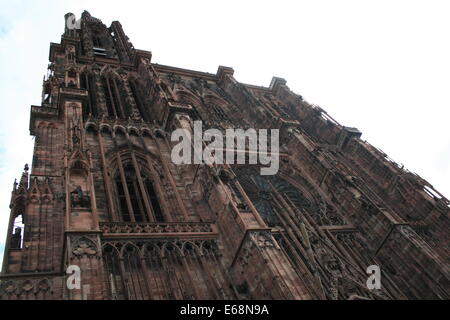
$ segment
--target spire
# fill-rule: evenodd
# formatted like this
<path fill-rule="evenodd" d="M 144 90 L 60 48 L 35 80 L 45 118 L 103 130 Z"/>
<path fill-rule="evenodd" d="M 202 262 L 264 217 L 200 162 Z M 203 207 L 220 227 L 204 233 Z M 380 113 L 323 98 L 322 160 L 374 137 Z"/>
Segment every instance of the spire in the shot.
<path fill-rule="evenodd" d="M 28 172 L 29 168 L 28 164 L 25 164 L 24 171 L 22 174 L 21 181 L 20 179 L 19 187 L 22 187 L 26 189 L 28 188 Z"/>

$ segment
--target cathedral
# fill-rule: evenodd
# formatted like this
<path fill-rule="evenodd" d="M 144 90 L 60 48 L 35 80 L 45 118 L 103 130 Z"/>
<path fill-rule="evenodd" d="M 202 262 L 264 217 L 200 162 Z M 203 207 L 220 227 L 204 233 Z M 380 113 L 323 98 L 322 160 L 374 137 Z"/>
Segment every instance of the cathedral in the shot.
<path fill-rule="evenodd" d="M 35 141 L 32 163 L 25 165 L 22 175 L 13 185 L 10 204 L 10 215 L 0 282 L 0 300 L 405 300 L 450 298 L 450 202 L 424 179 L 392 161 L 385 153 L 363 140 L 358 129 L 342 125 L 319 106 L 311 104 L 289 89 L 286 80 L 274 76 L 268 88 L 238 82 L 234 77 L 232 68 L 220 66 L 215 74 L 153 63 L 151 52 L 134 48 L 118 20 L 108 26 L 85 11 L 79 21 L 73 21 L 70 12 L 64 18 L 64 32 L 59 43 L 50 43 L 48 72 L 42 83 L 42 103 L 31 107 L 29 130 Z M 191 133 L 197 120 L 202 122 L 204 129 L 215 128 L 220 132 L 230 129 L 277 129 L 279 133 L 278 172 L 273 175 L 261 175 L 260 163 L 175 164 L 172 158 L 174 142 L 170 135 L 178 128 Z"/>

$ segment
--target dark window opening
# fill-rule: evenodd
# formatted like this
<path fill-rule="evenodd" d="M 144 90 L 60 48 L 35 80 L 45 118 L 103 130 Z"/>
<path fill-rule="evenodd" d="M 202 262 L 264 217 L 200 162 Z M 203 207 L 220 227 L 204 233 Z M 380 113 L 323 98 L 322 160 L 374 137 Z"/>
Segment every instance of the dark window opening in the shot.
<path fill-rule="evenodd" d="M 83 73 L 80 78 L 80 88 L 89 91 L 89 98 L 87 103 L 83 103 L 83 119 L 86 120 L 90 113 L 91 115 L 92 111 L 92 107 L 91 109 L 92 102 L 91 101 L 91 96 L 88 83 L 88 75 L 85 73 Z"/>
<path fill-rule="evenodd" d="M 10 249 L 21 249 L 23 245 L 23 233 L 24 227 L 22 215 L 20 213 L 15 219 L 13 223 L 13 232 L 11 236 L 10 245 Z"/>
<path fill-rule="evenodd" d="M 142 175 L 143 189 L 141 188 L 139 180 L 134 167 L 128 164 L 124 169 L 126 187 L 127 185 L 129 199 L 128 200 L 125 194 L 125 189 L 123 185 L 119 173 L 116 177 L 116 183 L 118 196 L 118 200 L 123 221 L 127 222 L 131 222 L 131 215 L 128 208 L 132 209 L 135 222 L 147 222 L 149 217 L 153 213 L 156 220 L 156 222 L 164 222 L 165 220 L 163 212 L 159 203 L 158 198 L 151 180 Z M 148 198 L 150 207 L 149 209 L 151 212 L 147 212 L 146 201 Z"/>
<path fill-rule="evenodd" d="M 52 89 L 50 83 L 46 83 L 44 89 L 44 95 L 43 100 L 44 98 L 44 103 L 51 103 L 51 94 Z"/>
<path fill-rule="evenodd" d="M 161 206 L 160 208 L 159 202 L 152 183 L 149 179 L 146 179 L 145 182 L 146 187 L 153 209 L 155 216 L 157 222 L 163 222 L 165 221 L 164 216 L 162 213 Z"/>
<path fill-rule="evenodd" d="M 130 199 L 136 223 L 137 222 L 143 222 L 144 220 L 145 210 L 143 204 L 142 198 L 139 191 L 138 181 L 135 177 L 134 170 L 130 167 L 126 167 L 125 172 Z"/>
<path fill-rule="evenodd" d="M 81 82 L 80 80 L 81 88 L 87 90 L 88 92 L 89 98 L 87 102 L 87 104 L 83 110 L 83 114 L 84 120 L 90 114 L 95 118 L 97 118 L 98 114 L 97 109 L 97 99 L 95 89 L 95 81 L 93 75 L 91 74 L 84 73 L 81 77 Z"/>
<path fill-rule="evenodd" d="M 116 87 L 117 83 L 115 79 L 109 79 L 109 84 L 111 92 L 112 99 L 116 108 L 116 112 L 117 112 L 119 117 L 125 117 L 120 107 L 120 103 L 118 99 L 118 93 L 116 89 Z"/>
<path fill-rule="evenodd" d="M 77 78 L 77 74 L 76 71 L 75 71 L 71 69 L 71 70 L 68 71 L 68 77 L 71 78 Z"/>
<path fill-rule="evenodd" d="M 130 213 L 129 215 L 126 197 L 125 193 L 120 177 L 116 177 L 116 183 L 118 195 L 118 198 L 123 221 L 127 222 L 131 222 Z"/>
<path fill-rule="evenodd" d="M 94 49 L 99 49 L 103 48 L 103 46 L 101 38 L 97 35 L 93 35 L 93 45 Z"/>
<path fill-rule="evenodd" d="M 129 83 L 132 94 L 135 102 L 142 118 L 146 121 L 150 121 L 149 117 L 148 117 L 141 100 L 138 94 L 137 87 L 135 81 L 130 81 Z"/>
<path fill-rule="evenodd" d="M 102 83 L 104 91 L 105 99 L 108 113 L 109 117 L 115 118 L 116 115 L 115 114 L 110 95 L 108 87 L 108 83 L 106 78 L 104 77 L 102 77 Z"/>
<path fill-rule="evenodd" d="M 117 86 L 119 98 L 123 109 L 124 116 L 125 118 L 129 118 L 132 114 L 132 112 L 131 107 L 126 98 L 128 94 L 127 93 L 125 89 L 125 84 L 121 81 L 116 81 Z"/>
<path fill-rule="evenodd" d="M 87 78 L 88 82 L 89 97 L 89 101 L 92 115 L 96 118 L 98 117 L 98 115 L 97 102 L 96 104 L 97 99 L 95 87 L 95 79 L 93 75 L 91 74 L 89 74 Z"/>
<path fill-rule="evenodd" d="M 87 79 L 87 74 L 85 73 L 83 73 L 80 78 L 80 88 L 83 89 L 88 90 Z"/>

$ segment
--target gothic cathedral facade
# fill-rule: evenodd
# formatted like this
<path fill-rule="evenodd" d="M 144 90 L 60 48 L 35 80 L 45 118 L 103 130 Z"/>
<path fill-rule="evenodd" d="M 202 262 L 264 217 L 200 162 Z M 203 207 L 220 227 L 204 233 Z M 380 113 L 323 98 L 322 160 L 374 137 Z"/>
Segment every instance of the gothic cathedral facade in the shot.
<path fill-rule="evenodd" d="M 79 28 L 66 27 L 60 43 L 50 43 L 48 74 L 43 83 L 42 105 L 31 107 L 29 133 L 36 138 L 31 170 L 26 166 L 19 182 L 14 183 L 10 205 L 10 216 L 0 283 L 0 299 L 99 299 L 137 300 L 158 299 L 341 299 L 450 299 L 449 231 L 450 202 L 424 179 L 396 164 L 381 151 L 361 139 L 361 131 L 340 124 L 318 106 L 309 103 L 288 88 L 284 79 L 274 77 L 268 88 L 239 83 L 233 76 L 233 68 L 220 66 L 216 75 L 152 63 L 152 53 L 134 48 L 117 20 L 108 27 L 85 11 Z M 242 164 L 205 165 L 191 164 L 175 165 L 171 159 L 171 133 L 179 127 L 191 132 L 194 120 L 200 120 L 206 128 L 272 128 L 280 131 L 279 172 L 272 176 L 260 175 L 258 165 Z M 381 288 L 369 288 L 367 268 L 379 266 Z M 71 266 L 79 267 L 80 286 L 69 287 L 67 269 Z"/>

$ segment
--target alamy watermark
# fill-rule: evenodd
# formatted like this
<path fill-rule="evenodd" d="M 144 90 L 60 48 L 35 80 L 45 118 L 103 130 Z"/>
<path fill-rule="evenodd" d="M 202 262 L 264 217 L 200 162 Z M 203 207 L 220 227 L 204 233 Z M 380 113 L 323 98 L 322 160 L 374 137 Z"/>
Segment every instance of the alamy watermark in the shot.
<path fill-rule="evenodd" d="M 377 290 L 381 289 L 381 271 L 379 266 L 377 265 L 372 265 L 367 268 L 366 273 L 370 275 L 366 282 L 367 288 L 370 290 L 377 289 Z"/>
<path fill-rule="evenodd" d="M 279 129 L 248 129 L 244 131 L 243 129 L 226 129 L 224 138 L 222 131 L 215 129 L 209 129 L 203 132 L 203 126 L 202 121 L 194 121 L 193 138 L 191 132 L 186 129 L 177 129 L 172 133 L 171 142 L 180 142 L 172 148 L 171 159 L 174 164 L 210 164 L 258 164 L 262 165 L 260 171 L 261 175 L 276 175 L 279 169 Z M 268 140 L 270 137 L 270 148 L 268 148 Z"/>
<path fill-rule="evenodd" d="M 81 270 L 79 266 L 75 265 L 69 265 L 67 269 L 66 270 L 66 274 L 68 275 L 66 283 L 66 285 L 69 290 L 80 289 L 81 289 Z"/>

